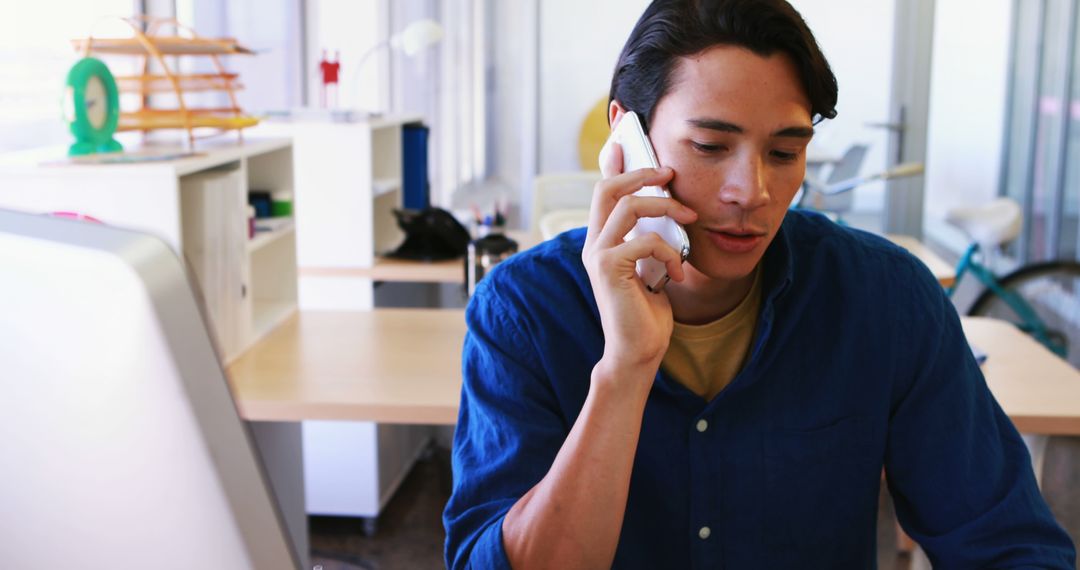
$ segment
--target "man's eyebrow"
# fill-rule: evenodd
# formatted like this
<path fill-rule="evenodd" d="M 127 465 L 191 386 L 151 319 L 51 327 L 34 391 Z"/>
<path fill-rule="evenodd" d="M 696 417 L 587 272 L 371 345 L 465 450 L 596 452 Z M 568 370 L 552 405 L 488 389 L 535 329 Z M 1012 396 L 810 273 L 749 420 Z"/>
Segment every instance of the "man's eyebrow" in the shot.
<path fill-rule="evenodd" d="M 793 126 L 784 128 L 773 133 L 771 136 L 776 137 L 785 137 L 804 138 L 808 139 L 813 137 L 814 131 L 813 127 L 801 126 Z"/>
<path fill-rule="evenodd" d="M 743 133 L 744 129 L 738 125 L 725 121 L 717 119 L 699 118 L 687 119 L 688 123 L 695 127 L 723 132 L 734 133 Z"/>
<path fill-rule="evenodd" d="M 744 132 L 743 128 L 733 123 L 717 119 L 699 118 L 696 118 L 686 121 L 694 127 L 722 132 L 740 134 Z M 805 126 L 790 126 L 771 133 L 770 137 L 812 138 L 814 131 L 813 127 Z"/>

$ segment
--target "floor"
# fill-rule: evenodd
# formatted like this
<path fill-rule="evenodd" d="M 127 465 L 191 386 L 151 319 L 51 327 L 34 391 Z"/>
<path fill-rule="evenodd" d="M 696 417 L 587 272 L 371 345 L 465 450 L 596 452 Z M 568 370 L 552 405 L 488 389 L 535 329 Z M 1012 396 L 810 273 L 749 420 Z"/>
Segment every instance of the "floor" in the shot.
<path fill-rule="evenodd" d="M 311 564 L 315 570 L 356 570 L 434 569 L 443 567 L 443 543 L 445 536 L 441 518 L 442 510 L 449 497 L 451 482 L 449 452 L 443 448 L 435 448 L 419 460 L 385 508 L 373 536 L 364 536 L 362 520 L 342 517 L 313 517 L 309 519 L 310 526 Z"/>
<path fill-rule="evenodd" d="M 348 518 L 314 517 L 310 518 L 310 535 L 313 567 L 317 570 L 358 570 L 434 569 L 443 567 L 442 551 L 444 536 L 441 518 L 442 509 L 450 494 L 450 473 L 449 452 L 443 448 L 436 448 L 419 461 L 388 505 L 373 536 L 364 536 L 362 521 Z M 878 528 L 878 567 L 883 570 L 913 570 L 930 566 L 920 564 L 920 558 L 896 552 L 892 504 L 887 493 L 883 492 L 880 501 Z"/>

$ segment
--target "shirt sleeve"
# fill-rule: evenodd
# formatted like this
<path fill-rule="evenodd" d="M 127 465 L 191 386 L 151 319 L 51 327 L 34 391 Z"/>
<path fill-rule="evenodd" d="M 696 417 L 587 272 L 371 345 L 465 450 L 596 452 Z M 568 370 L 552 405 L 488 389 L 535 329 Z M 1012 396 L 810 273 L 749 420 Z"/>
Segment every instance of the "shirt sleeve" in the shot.
<path fill-rule="evenodd" d="M 927 307 L 926 312 L 911 316 L 906 335 L 911 357 L 908 378 L 899 380 L 891 412 L 885 462 L 887 480 L 902 528 L 924 549 L 935 568 L 1074 568 L 1076 552 L 1068 536 L 1054 520 L 1036 484 L 1027 449 L 1017 431 L 993 397 L 966 340 L 958 317 L 949 299 L 927 271 L 916 271 L 913 293 L 916 307 Z"/>
<path fill-rule="evenodd" d="M 520 312 L 496 293 L 496 280 L 486 279 L 479 286 L 466 312 L 468 330 L 463 349 L 463 388 L 452 453 L 453 487 L 443 518 L 446 531 L 445 557 L 448 568 L 510 568 L 502 540 L 502 520 L 513 504 L 545 476 L 569 431 L 550 382 L 545 379 L 541 358 L 523 330 L 527 327 Z"/>

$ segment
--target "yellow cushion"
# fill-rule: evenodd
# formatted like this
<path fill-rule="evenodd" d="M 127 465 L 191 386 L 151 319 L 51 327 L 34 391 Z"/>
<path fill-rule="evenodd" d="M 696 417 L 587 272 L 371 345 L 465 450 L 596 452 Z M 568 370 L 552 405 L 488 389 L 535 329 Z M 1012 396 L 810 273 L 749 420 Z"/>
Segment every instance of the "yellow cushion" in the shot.
<path fill-rule="evenodd" d="M 610 134 L 610 128 L 608 122 L 608 98 L 606 94 L 591 108 L 582 123 L 579 135 L 578 147 L 580 167 L 584 170 L 598 170 L 598 158 L 600 150 Z"/>

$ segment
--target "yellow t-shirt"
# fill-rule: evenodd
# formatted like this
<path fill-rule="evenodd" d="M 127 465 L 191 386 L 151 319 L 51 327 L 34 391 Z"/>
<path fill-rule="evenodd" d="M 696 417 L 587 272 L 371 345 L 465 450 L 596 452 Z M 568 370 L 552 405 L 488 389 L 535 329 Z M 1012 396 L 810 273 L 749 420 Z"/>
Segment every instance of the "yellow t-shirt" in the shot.
<path fill-rule="evenodd" d="M 744 365 L 749 353 L 761 303 L 761 271 L 757 270 L 750 292 L 731 312 L 717 320 L 703 325 L 691 325 L 675 323 L 669 347 L 662 361 L 662 367 L 674 378 L 693 392 L 709 401 L 731 382 Z"/>

